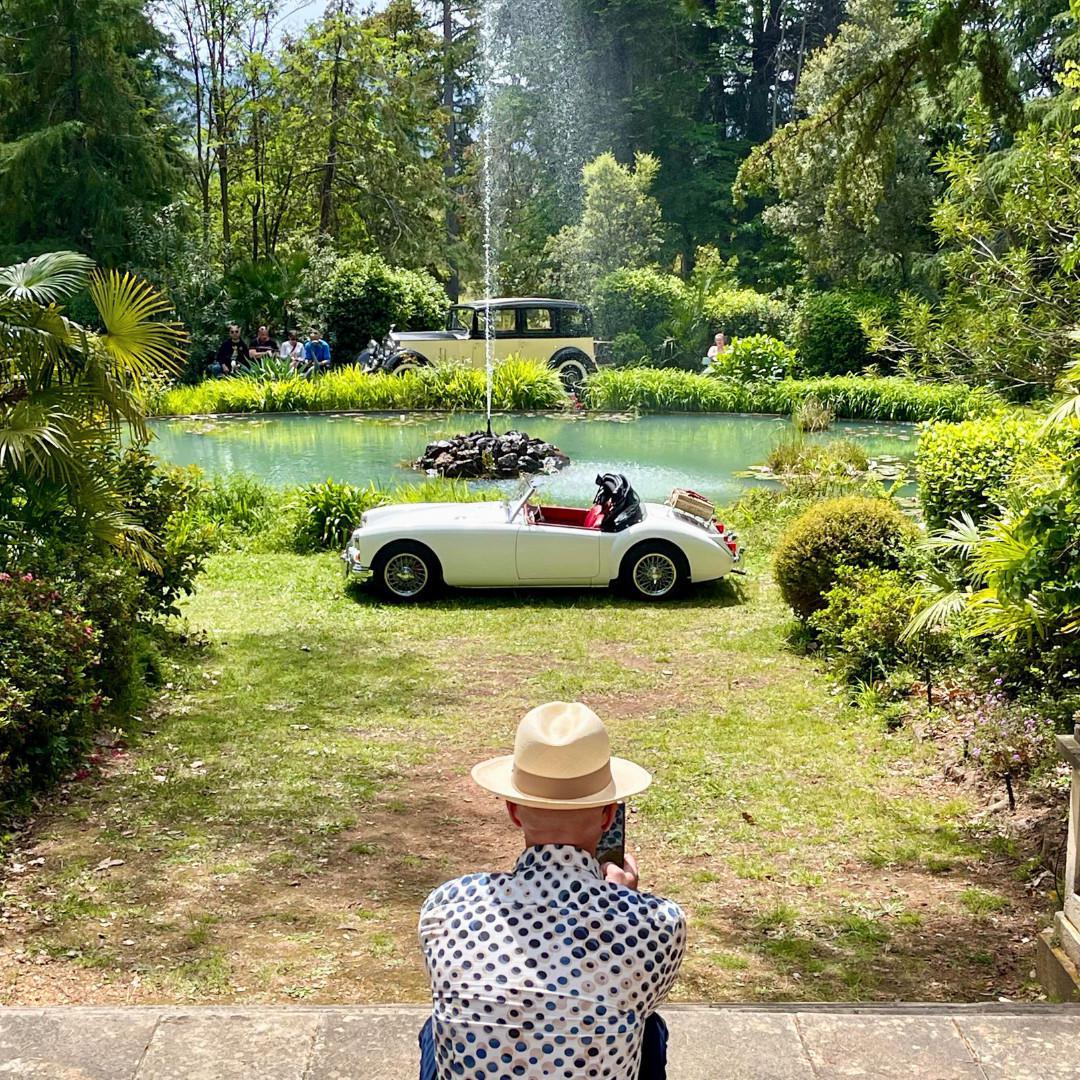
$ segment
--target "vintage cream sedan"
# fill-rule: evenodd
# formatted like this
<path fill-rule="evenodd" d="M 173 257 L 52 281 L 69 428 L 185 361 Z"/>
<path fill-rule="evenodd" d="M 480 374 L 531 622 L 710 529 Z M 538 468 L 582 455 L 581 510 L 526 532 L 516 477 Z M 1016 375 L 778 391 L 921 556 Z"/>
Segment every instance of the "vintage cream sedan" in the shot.
<path fill-rule="evenodd" d="M 477 367 L 484 367 L 488 310 L 491 318 L 494 359 L 498 361 L 514 354 L 538 360 L 556 370 L 568 391 L 574 389 L 596 369 L 595 350 L 590 312 L 583 305 L 569 301 L 544 298 L 501 298 L 456 305 L 450 308 L 445 329 L 415 332 L 391 332 L 385 345 L 370 351 L 369 369 L 400 373 L 423 366 L 455 362 Z"/>
<path fill-rule="evenodd" d="M 347 578 L 368 581 L 385 600 L 403 602 L 425 599 L 443 585 L 466 588 L 519 587 L 621 587 L 630 595 L 648 602 L 675 598 L 690 582 L 716 581 L 735 570 L 740 556 L 737 537 L 715 521 L 697 517 L 665 504 L 641 503 L 624 476 L 615 473 L 597 477 L 598 492 L 590 509 L 540 505 L 533 498 L 536 488 L 526 479 L 517 495 L 501 502 L 404 504 L 365 511 L 342 556 Z"/>

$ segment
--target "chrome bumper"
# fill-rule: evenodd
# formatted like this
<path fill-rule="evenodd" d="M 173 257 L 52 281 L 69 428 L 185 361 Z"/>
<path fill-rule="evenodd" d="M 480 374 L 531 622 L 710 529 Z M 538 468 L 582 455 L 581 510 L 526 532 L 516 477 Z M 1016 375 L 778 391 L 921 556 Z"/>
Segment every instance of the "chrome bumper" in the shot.
<path fill-rule="evenodd" d="M 346 578 L 352 580 L 367 581 L 372 575 L 372 569 L 364 565 L 351 557 L 348 551 L 342 553 L 341 558 L 344 564 L 344 570 Z"/>

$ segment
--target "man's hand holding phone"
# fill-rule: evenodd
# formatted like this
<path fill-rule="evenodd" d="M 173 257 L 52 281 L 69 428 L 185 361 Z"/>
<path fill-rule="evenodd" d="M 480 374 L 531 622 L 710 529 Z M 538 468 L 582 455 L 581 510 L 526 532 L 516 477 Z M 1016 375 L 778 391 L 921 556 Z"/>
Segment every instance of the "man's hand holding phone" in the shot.
<path fill-rule="evenodd" d="M 606 881 L 632 889 L 637 890 L 639 877 L 637 863 L 633 855 L 626 853 L 624 857 L 624 865 L 621 867 L 612 862 L 604 862 L 601 868 Z"/>

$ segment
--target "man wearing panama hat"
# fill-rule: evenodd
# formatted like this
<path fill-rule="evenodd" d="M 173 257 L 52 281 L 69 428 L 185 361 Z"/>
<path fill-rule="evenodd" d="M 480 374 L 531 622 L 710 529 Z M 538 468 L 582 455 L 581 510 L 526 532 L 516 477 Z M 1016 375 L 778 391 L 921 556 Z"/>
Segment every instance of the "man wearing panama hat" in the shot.
<path fill-rule="evenodd" d="M 666 1029 L 655 1010 L 674 982 L 685 948 L 685 916 L 677 904 L 637 890 L 637 865 L 629 855 L 623 867 L 596 861 L 601 834 L 615 821 L 617 804 L 649 787 L 651 775 L 630 761 L 611 756 L 608 733 L 600 719 L 584 704 L 553 702 L 531 710 L 519 723 L 513 754 L 482 761 L 471 771 L 475 783 L 505 800 L 510 821 L 523 831 L 526 849 L 510 873 L 471 873 L 434 889 L 421 908 L 419 934 L 433 995 L 433 1014 L 421 1034 L 421 1080 L 456 1077 L 632 1080 L 665 1076 Z"/>

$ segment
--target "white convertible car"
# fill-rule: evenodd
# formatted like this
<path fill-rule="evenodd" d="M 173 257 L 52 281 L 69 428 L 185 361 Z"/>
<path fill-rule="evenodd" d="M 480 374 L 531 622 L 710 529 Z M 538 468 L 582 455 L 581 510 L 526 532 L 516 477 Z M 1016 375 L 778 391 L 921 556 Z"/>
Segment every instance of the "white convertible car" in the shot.
<path fill-rule="evenodd" d="M 664 504 L 641 503 L 624 476 L 607 474 L 597 477 L 599 489 L 590 509 L 540 505 L 533 502 L 534 486 L 527 480 L 518 494 L 504 502 L 403 504 L 365 511 L 342 556 L 347 578 L 368 580 L 385 599 L 402 602 L 425 599 L 442 584 L 467 588 L 516 587 L 621 587 L 641 600 L 658 601 L 674 597 L 687 583 L 717 580 L 735 569 L 739 559 L 738 539 L 710 517 L 698 516 Z"/>

